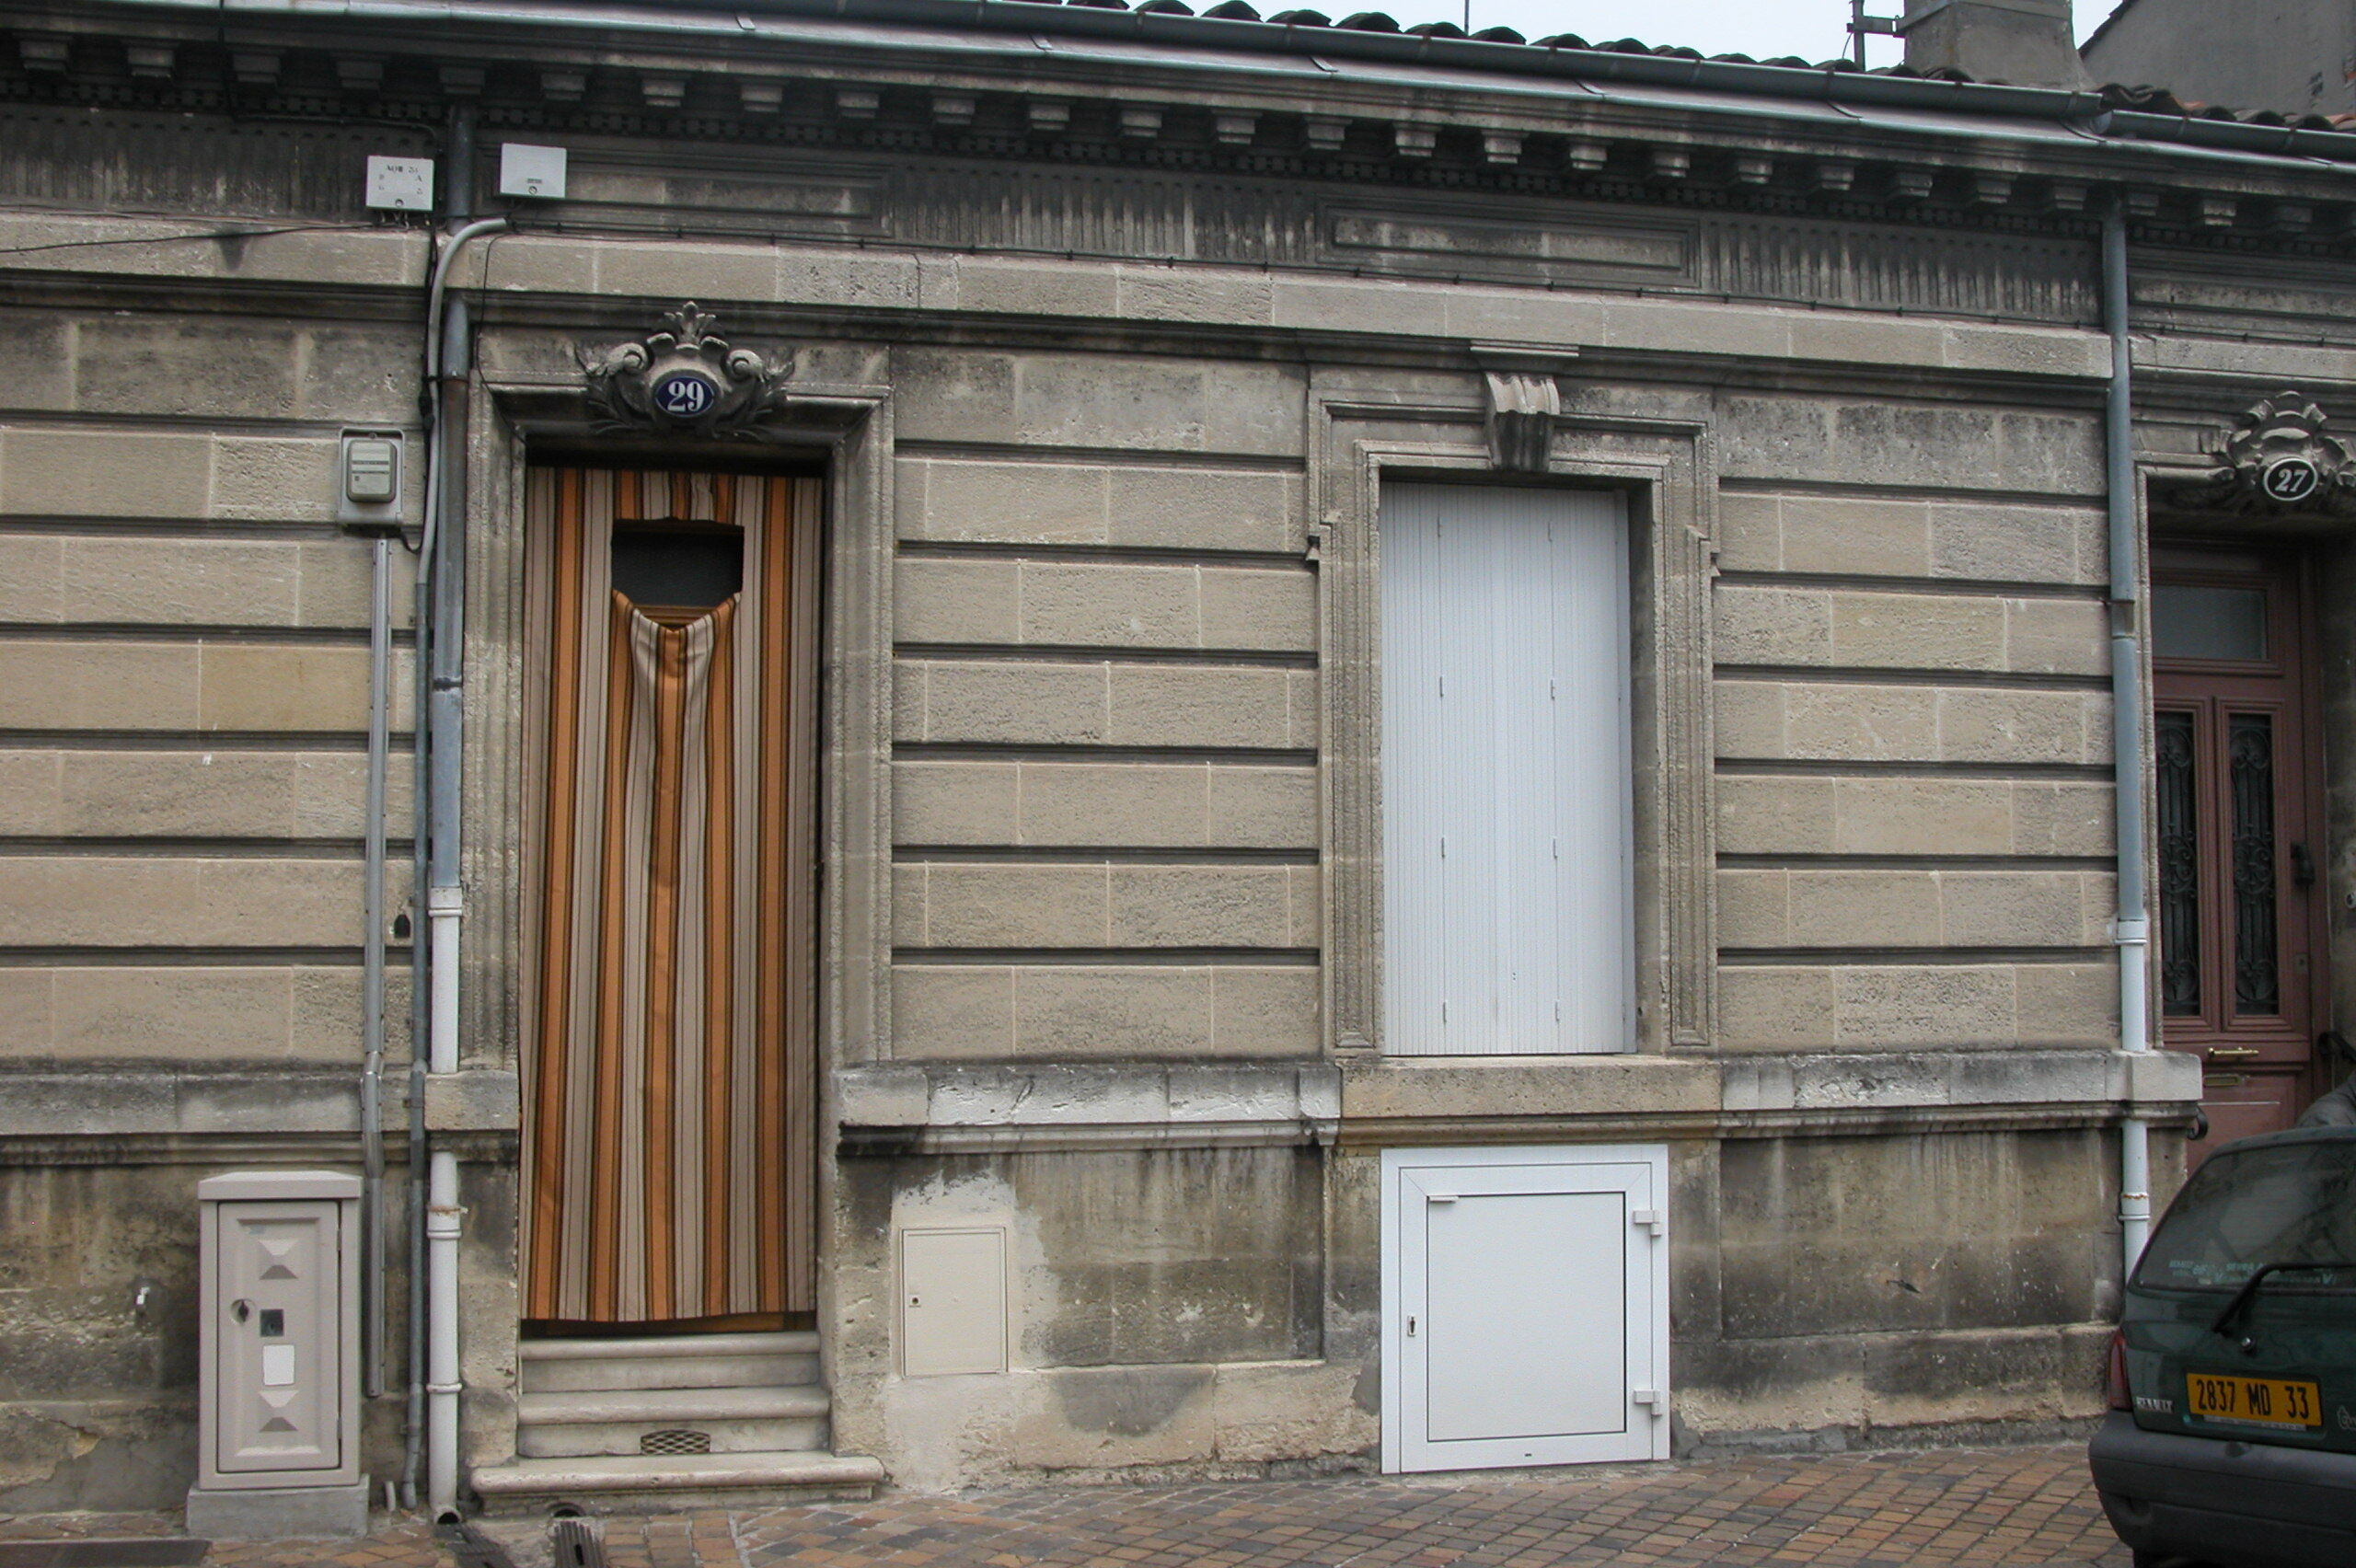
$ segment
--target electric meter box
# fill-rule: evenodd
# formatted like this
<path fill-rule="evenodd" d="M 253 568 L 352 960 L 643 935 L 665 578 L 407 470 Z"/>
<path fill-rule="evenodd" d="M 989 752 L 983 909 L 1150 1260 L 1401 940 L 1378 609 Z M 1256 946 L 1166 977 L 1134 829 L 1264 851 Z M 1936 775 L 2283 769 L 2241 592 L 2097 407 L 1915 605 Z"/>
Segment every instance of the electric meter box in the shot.
<path fill-rule="evenodd" d="M 291 1537 L 366 1533 L 367 1490 L 359 1468 L 359 1215 L 363 1185 L 357 1177 L 328 1170 L 248 1171 L 209 1178 L 198 1183 L 201 1232 L 199 1456 L 187 1509 L 191 1532 L 214 1538 Z"/>

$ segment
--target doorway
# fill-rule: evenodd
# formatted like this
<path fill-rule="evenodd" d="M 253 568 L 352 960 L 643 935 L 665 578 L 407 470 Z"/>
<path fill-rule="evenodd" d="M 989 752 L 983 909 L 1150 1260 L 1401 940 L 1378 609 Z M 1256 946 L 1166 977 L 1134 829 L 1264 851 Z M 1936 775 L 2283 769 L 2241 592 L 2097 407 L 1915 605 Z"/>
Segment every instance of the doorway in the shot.
<path fill-rule="evenodd" d="M 2164 1043 L 2202 1057 L 2208 1137 L 2189 1147 L 2192 1160 L 2233 1138 L 2291 1127 L 2312 1094 L 2316 1033 L 2327 1026 L 2328 997 L 2324 931 L 2322 763 L 2306 574 L 2300 558 L 2243 549 L 2159 547 L 2153 551 L 2152 623 L 2155 823 L 2159 857 L 2158 961 Z"/>
<path fill-rule="evenodd" d="M 1383 1470 L 1396 1472 L 1668 1458 L 1669 1449 L 1665 1146 L 1392 1149 L 1382 1154 Z"/>
<path fill-rule="evenodd" d="M 816 478 L 642 468 L 539 467 L 525 480 L 539 824 L 530 886 L 532 953 L 525 1007 L 522 1317 L 540 1332 L 786 1328 L 814 1310 L 817 766 L 821 482 Z"/>

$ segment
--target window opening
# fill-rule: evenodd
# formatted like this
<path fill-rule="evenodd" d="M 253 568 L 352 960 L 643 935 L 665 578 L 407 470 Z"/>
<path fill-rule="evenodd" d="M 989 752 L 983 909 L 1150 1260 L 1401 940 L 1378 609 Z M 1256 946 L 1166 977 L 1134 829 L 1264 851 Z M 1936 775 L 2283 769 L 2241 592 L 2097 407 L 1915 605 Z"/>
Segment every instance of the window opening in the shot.
<path fill-rule="evenodd" d="M 2201 1011 L 2195 717 L 2190 712 L 2163 711 L 2155 715 L 2156 792 L 2163 963 L 2161 979 L 2164 1012 L 2168 1016 L 2198 1017 Z"/>
<path fill-rule="evenodd" d="M 2200 584 L 2161 584 L 2154 586 L 2152 613 L 2154 657 L 2165 659 L 2231 662 L 2264 662 L 2269 656 L 2267 628 L 2268 597 L 2264 589 Z"/>
<path fill-rule="evenodd" d="M 740 593 L 743 583 L 744 537 L 741 528 L 676 523 L 615 528 L 612 540 L 612 585 L 643 614 L 660 623 L 677 624 L 696 619 Z"/>
<path fill-rule="evenodd" d="M 2264 714 L 2235 714 L 2230 717 L 2229 763 L 2233 816 L 2232 857 L 2235 909 L 2235 1011 L 2242 1015 L 2273 1016 L 2280 1011 L 2277 947 L 2277 892 L 2272 723 Z"/>

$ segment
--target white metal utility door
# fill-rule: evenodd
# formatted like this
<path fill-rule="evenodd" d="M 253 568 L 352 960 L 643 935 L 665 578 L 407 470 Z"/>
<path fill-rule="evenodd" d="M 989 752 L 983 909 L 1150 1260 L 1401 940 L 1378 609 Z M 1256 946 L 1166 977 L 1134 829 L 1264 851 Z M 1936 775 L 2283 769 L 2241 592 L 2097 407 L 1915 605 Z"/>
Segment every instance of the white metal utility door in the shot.
<path fill-rule="evenodd" d="M 1384 1469 L 1390 1472 L 1667 1458 L 1666 1149 L 1657 1145 L 1547 1148 L 1394 1150 L 1384 1153 Z"/>

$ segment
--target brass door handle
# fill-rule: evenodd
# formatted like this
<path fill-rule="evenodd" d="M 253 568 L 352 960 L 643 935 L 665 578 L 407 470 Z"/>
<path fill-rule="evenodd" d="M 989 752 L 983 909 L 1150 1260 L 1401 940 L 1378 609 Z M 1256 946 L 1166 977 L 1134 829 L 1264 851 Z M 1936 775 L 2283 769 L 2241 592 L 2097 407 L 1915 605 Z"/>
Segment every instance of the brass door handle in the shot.
<path fill-rule="evenodd" d="M 2262 1054 L 2259 1048 L 2250 1047 L 2212 1047 L 2207 1054 L 2209 1060 L 2245 1060 L 2258 1057 Z"/>

